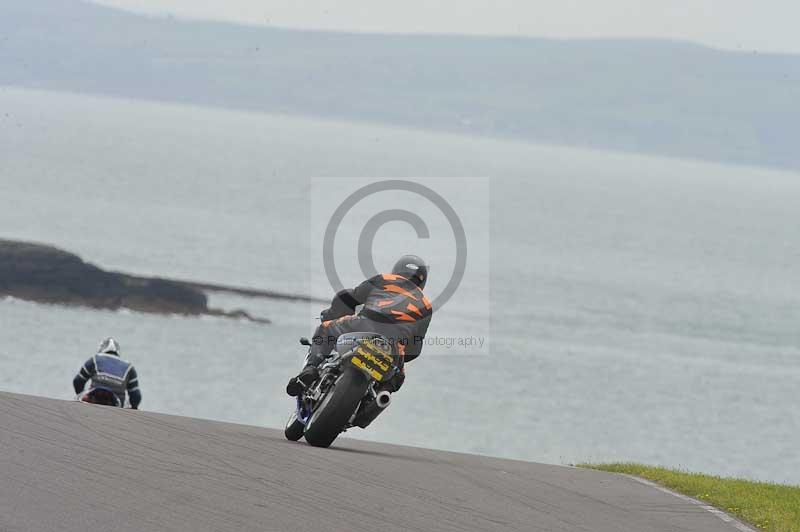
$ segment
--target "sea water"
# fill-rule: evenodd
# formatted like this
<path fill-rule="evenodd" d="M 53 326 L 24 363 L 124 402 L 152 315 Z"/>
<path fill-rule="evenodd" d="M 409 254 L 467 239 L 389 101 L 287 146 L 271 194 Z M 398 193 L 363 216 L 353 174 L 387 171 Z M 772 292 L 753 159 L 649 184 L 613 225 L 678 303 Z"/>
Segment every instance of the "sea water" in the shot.
<path fill-rule="evenodd" d="M 474 238 L 467 267 L 476 272 L 432 321 L 432 338 L 486 338 L 486 345 L 456 352 L 433 346 L 408 367 L 408 382 L 385 415 L 366 431 L 348 431 L 352 437 L 554 463 L 631 460 L 727 475 L 800 483 L 800 418 L 797 414 L 800 362 L 800 175 L 761 169 L 463 137 L 379 126 L 42 92 L 0 87 L 0 237 L 54 244 L 108 269 L 330 297 L 331 288 L 322 274 L 321 236 L 314 217 L 326 192 L 338 203 L 342 178 L 410 178 L 445 192 Z M 0 390 L 71 399 L 71 378 L 104 336 L 114 335 L 140 373 L 144 409 L 281 428 L 293 405 L 282 389 L 305 354 L 296 339 L 312 332 L 320 305 L 215 294 L 211 306 L 240 307 L 273 320 L 271 325 L 208 317 L 193 318 L 43 305 L 8 298 L 0 300 Z M 455 252 L 452 242 L 419 242 L 432 264 L 431 290 L 441 290 Z M 392 251 L 417 240 L 409 228 L 387 226 L 378 233 L 376 263 L 383 267 Z M 360 269 L 348 263 L 339 268 L 343 282 L 359 283 Z M 399 193 L 399 207 L 411 201 Z M 432 234 L 444 223 L 433 220 Z"/>

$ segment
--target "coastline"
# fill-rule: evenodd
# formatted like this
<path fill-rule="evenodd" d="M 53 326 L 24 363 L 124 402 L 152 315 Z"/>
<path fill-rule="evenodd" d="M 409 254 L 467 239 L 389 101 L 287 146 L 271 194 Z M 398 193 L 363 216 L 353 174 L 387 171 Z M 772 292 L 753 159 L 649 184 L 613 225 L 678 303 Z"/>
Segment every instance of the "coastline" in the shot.
<path fill-rule="evenodd" d="M 70 252 L 48 244 L 0 239 L 0 297 L 10 297 L 31 302 L 112 310 L 126 309 L 139 312 L 168 315 L 209 316 L 246 320 L 261 324 L 270 324 L 269 318 L 252 315 L 244 309 L 227 310 L 209 307 L 207 292 L 226 292 L 247 297 L 316 302 L 322 300 L 301 294 L 288 294 L 271 291 L 209 283 L 143 276 L 105 270 Z"/>

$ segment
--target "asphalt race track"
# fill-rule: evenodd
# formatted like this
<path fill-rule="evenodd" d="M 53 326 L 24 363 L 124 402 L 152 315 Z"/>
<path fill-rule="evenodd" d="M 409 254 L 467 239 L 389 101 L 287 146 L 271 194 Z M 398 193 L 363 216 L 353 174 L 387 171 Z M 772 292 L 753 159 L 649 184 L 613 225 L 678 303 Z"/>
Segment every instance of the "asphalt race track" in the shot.
<path fill-rule="evenodd" d="M 328 450 L 286 441 L 281 431 L 25 396 L 0 393 L 0 528 L 3 532 L 174 531 L 384 532 L 397 531 L 571 531 L 616 532 L 680 531 L 727 532 L 748 528 L 693 503 L 624 476 L 571 468 L 340 439 Z"/>

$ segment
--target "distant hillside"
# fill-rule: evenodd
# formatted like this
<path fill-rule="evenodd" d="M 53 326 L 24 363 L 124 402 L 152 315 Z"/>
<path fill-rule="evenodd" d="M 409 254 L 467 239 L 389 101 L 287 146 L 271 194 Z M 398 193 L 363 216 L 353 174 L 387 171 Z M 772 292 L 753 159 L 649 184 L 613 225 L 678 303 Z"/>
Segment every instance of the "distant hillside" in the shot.
<path fill-rule="evenodd" d="M 283 30 L 139 16 L 76 1 L 58 0 L 6 0 L 0 4 L 0 84 L 192 103 L 253 110 L 386 123 L 471 134 L 519 138 L 533 141 L 800 169 L 800 56 L 727 52 L 684 43 L 652 40 L 559 40 L 441 36 L 383 36 Z"/>

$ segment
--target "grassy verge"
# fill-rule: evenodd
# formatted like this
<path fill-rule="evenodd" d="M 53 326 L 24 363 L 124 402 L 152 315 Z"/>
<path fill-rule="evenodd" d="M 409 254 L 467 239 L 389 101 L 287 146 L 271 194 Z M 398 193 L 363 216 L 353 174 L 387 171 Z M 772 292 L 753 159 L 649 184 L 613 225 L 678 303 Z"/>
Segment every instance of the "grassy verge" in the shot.
<path fill-rule="evenodd" d="M 800 487 L 718 477 L 632 463 L 617 463 L 613 464 L 580 464 L 581 467 L 634 475 L 652 481 L 675 491 L 697 499 L 723 510 L 762 530 L 773 532 L 800 532 Z"/>

